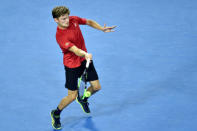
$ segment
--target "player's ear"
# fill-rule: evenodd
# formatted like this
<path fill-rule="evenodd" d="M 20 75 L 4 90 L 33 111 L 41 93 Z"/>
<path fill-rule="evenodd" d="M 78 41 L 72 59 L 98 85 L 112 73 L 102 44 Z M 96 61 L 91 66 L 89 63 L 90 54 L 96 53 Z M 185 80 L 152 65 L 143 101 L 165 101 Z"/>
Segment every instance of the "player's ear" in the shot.
<path fill-rule="evenodd" d="M 54 20 L 57 24 L 58 22 L 58 18 L 54 18 Z"/>

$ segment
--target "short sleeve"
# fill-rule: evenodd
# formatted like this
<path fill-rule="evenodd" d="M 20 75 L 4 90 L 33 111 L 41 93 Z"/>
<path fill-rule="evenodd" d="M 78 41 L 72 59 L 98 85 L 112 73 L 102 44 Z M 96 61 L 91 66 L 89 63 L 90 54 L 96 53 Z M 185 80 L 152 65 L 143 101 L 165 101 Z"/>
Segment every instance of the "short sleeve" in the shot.
<path fill-rule="evenodd" d="M 81 18 L 77 16 L 73 16 L 73 18 L 79 23 L 77 24 L 85 25 L 87 20 L 85 18 Z"/>

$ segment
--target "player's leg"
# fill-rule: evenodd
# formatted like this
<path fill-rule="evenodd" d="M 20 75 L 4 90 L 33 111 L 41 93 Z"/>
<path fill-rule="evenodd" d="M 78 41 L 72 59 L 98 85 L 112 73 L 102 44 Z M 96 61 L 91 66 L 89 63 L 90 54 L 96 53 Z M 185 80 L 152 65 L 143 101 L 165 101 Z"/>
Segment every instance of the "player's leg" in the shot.
<path fill-rule="evenodd" d="M 65 71 L 66 75 L 66 82 L 65 86 L 68 90 L 68 95 L 61 100 L 57 108 L 57 109 L 51 111 L 52 124 L 53 128 L 57 129 L 61 129 L 60 116 L 61 111 L 70 104 L 70 103 L 76 99 L 78 93 L 77 90 L 77 81 L 78 77 L 76 71 L 77 73 L 77 69 L 73 69 L 67 68 L 65 66 L 66 73 Z"/>
<path fill-rule="evenodd" d="M 94 62 L 90 63 L 90 65 L 88 69 L 88 78 L 87 78 L 90 83 L 91 86 L 87 89 L 87 92 L 91 93 L 90 94 L 90 95 L 95 93 L 99 90 L 101 89 L 100 82 L 99 82 L 97 73 L 94 67 L 93 63 Z M 89 105 L 88 100 L 89 96 L 87 97 L 86 97 L 82 100 L 80 102 L 81 105 L 83 110 L 85 111 L 83 112 L 90 113 Z M 78 96 L 77 98 L 79 99 Z"/>
<path fill-rule="evenodd" d="M 95 81 L 90 81 L 90 87 L 86 90 L 89 91 L 91 94 L 92 95 L 101 89 L 101 86 L 99 80 L 93 80 Z"/>
<path fill-rule="evenodd" d="M 90 85 L 91 85 L 87 90 L 88 93 L 89 91 L 91 95 L 92 95 L 101 89 L 100 83 L 99 80 L 93 80 L 95 81 L 90 81 Z M 85 99 L 80 99 L 78 96 L 77 99 L 76 99 L 79 104 L 80 104 L 82 108 L 85 113 L 90 113 L 89 105 L 88 100 L 88 98 L 91 96 L 87 97 L 83 98 Z"/>
<path fill-rule="evenodd" d="M 88 108 L 89 103 L 86 101 L 85 101 L 78 96 L 76 99 L 76 100 L 80 105 L 82 109 L 85 113 L 90 113 L 89 106 Z M 86 65 L 86 61 L 84 60 L 81 64 L 80 68 L 79 66 L 77 73 L 79 78 L 81 75 L 82 75 L 85 69 Z"/>
<path fill-rule="evenodd" d="M 62 110 L 66 107 L 72 102 L 76 99 L 77 95 L 77 90 L 73 91 L 72 90 L 68 90 L 68 95 L 62 99 L 60 103 L 57 108 L 57 109 L 51 111 L 52 125 L 54 129 L 61 129 L 60 114 Z"/>
<path fill-rule="evenodd" d="M 72 102 L 76 99 L 77 95 L 77 90 L 73 91 L 72 90 L 68 90 L 68 95 L 62 99 L 59 105 L 58 106 L 59 110 L 62 110 L 66 107 Z"/>
<path fill-rule="evenodd" d="M 87 92 L 90 92 L 90 94 L 94 94 L 95 93 L 99 90 L 101 89 L 100 82 L 99 82 L 97 73 L 94 66 L 93 61 L 92 61 L 89 66 L 88 70 L 87 71 L 88 75 L 86 76 L 88 76 L 87 81 L 89 81 L 91 86 L 87 89 Z M 84 112 L 89 113 L 90 113 L 90 110 L 88 105 L 89 105 L 88 101 L 88 97 L 86 97 L 82 100 L 81 101 L 79 97 L 77 97 L 77 100 L 81 106 Z M 82 66 L 84 69 L 81 70 L 84 70 L 85 68 L 85 65 L 87 63 L 82 63 Z"/>
<path fill-rule="evenodd" d="M 91 94 L 92 95 L 101 89 L 101 87 L 98 76 L 97 72 L 94 66 L 93 61 L 90 63 L 90 65 L 88 69 L 88 80 L 90 84 L 90 86 L 87 90 L 87 92 L 90 92 Z"/>

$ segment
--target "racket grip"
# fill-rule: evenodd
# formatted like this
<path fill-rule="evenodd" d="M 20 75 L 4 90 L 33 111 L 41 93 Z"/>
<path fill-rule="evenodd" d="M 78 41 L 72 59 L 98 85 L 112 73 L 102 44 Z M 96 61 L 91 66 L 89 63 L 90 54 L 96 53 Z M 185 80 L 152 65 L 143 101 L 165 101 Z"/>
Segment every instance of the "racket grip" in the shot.
<path fill-rule="evenodd" d="M 87 59 L 86 68 L 88 68 L 90 63 L 90 59 Z"/>

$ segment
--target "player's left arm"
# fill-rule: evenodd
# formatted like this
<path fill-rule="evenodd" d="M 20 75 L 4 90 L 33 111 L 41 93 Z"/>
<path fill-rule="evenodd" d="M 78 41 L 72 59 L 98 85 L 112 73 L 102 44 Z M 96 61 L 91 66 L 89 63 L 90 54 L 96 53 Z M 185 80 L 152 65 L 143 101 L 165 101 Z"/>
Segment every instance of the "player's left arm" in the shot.
<path fill-rule="evenodd" d="M 104 24 L 104 27 L 103 27 L 96 22 L 97 21 L 89 20 L 87 18 L 86 23 L 86 24 L 96 29 L 100 30 L 104 32 L 114 32 L 114 30 L 113 29 L 117 26 L 106 27 L 106 24 Z"/>

